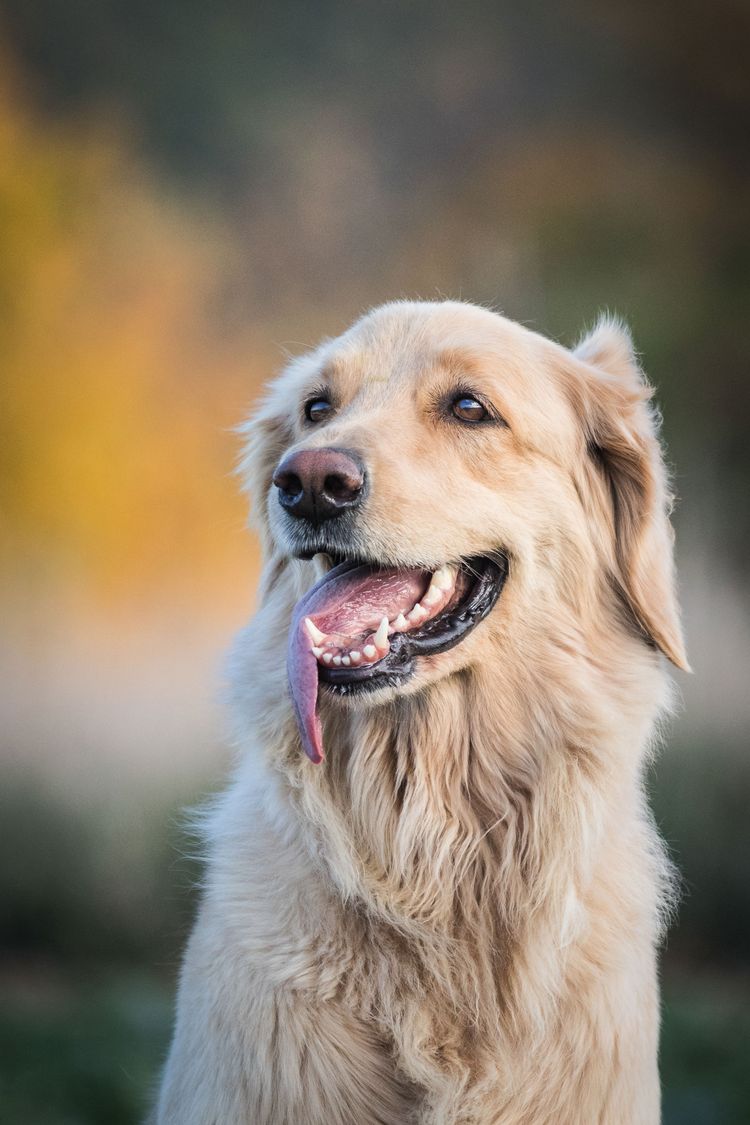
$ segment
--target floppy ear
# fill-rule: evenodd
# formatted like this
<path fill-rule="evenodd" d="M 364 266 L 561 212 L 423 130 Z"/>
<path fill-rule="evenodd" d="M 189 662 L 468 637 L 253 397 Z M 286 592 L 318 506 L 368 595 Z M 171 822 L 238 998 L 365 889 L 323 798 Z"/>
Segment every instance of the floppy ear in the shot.
<path fill-rule="evenodd" d="M 629 333 L 621 323 L 604 317 L 573 351 L 582 369 L 583 385 L 578 384 L 577 404 L 583 411 L 587 427 L 588 453 L 609 492 L 614 533 L 614 579 L 638 626 L 676 666 L 689 672 L 676 598 L 673 555 L 673 532 L 669 518 L 672 500 L 658 436 L 659 418 L 649 401 L 653 393 L 637 363 Z"/>

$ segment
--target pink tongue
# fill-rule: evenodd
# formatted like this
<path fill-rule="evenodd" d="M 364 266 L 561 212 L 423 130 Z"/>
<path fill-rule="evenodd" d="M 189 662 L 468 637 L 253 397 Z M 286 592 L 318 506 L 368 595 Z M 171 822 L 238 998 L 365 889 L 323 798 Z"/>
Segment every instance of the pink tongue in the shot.
<path fill-rule="evenodd" d="M 287 665 L 289 682 L 297 721 L 304 749 L 311 761 L 318 764 L 323 758 L 321 723 L 317 712 L 318 662 L 312 651 L 312 643 L 304 625 L 304 619 L 309 616 L 324 633 L 358 637 L 375 630 L 384 614 L 391 620 L 401 611 L 407 613 L 425 590 L 430 575 L 420 570 L 373 570 L 366 565 L 346 570 L 347 564 L 342 564 L 321 579 L 296 605 L 290 627 Z"/>

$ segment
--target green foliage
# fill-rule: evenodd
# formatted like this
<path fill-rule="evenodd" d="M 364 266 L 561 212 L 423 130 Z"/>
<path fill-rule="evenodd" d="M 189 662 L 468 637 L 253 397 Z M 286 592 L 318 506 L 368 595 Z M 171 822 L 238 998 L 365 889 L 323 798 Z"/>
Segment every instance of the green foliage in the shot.
<path fill-rule="evenodd" d="M 716 746 L 677 745 L 670 748 L 653 770 L 653 800 L 660 829 L 669 845 L 681 877 L 682 895 L 678 917 L 669 934 L 668 956 L 678 964 L 711 965 L 714 971 L 746 971 L 750 938 L 750 883 L 747 872 L 747 795 L 750 788 L 750 765 L 745 746 Z"/>
<path fill-rule="evenodd" d="M 45 979 L 44 971 L 31 970 L 24 998 L 5 999 L 0 1013 L 0 1103 L 4 1125 L 134 1125 L 144 1116 L 167 1046 L 172 1012 L 171 993 L 156 974 L 111 973 L 108 977 L 95 967 L 87 975 Z"/>
<path fill-rule="evenodd" d="M 174 966 L 193 913 L 199 869 L 180 804 L 140 804 L 133 800 L 75 810 L 31 783 L 20 787 L 7 779 L 0 793 L 0 897 L 4 908 L 0 917 L 0 948 L 9 955 L 68 965 L 74 969 L 83 965 L 120 964 Z"/>
<path fill-rule="evenodd" d="M 664 1125 L 745 1125 L 750 1118 L 750 1084 L 747 1080 L 747 1045 L 750 1041 L 750 1015 L 747 1004 L 748 995 L 747 982 L 742 976 L 733 981 L 731 976 L 708 978 L 699 976 L 674 974 L 669 977 L 664 991 L 661 1066 L 664 1095 Z"/>

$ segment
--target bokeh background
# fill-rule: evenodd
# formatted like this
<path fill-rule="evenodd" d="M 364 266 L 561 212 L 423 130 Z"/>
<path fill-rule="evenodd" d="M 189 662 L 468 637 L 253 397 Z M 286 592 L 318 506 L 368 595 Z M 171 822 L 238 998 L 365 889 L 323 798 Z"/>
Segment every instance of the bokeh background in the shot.
<path fill-rule="evenodd" d="M 678 557 L 693 677 L 679 677 L 683 702 L 650 780 L 658 819 L 684 877 L 683 902 L 663 957 L 665 1118 L 669 1125 L 732 1125 L 750 1120 L 750 890 L 747 823 L 750 794 L 750 627 L 745 579 L 749 546 L 750 226 L 750 10 L 743 0 L 654 4 L 639 0 L 405 2 L 173 0 L 0 0 L 0 704 L 3 710 L 0 772 L 0 1118 L 8 1125 L 118 1125 L 140 1120 L 167 1046 L 174 984 L 198 871 L 180 811 L 220 785 L 229 759 L 222 732 L 221 653 L 252 607 L 258 562 L 233 470 L 238 450 L 233 429 L 285 356 L 339 331 L 365 307 L 390 297 L 451 295 L 484 302 L 568 344 L 606 307 L 626 317 L 658 392 L 677 489 Z"/>

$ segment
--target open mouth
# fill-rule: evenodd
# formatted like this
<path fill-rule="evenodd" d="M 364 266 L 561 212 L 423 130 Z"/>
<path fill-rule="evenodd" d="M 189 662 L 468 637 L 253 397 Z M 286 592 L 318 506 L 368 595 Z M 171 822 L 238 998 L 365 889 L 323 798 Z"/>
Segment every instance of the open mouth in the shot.
<path fill-rule="evenodd" d="M 439 654 L 457 645 L 493 609 L 507 577 L 507 559 L 499 555 L 477 557 L 439 567 L 436 571 L 395 567 L 351 560 L 338 562 L 296 605 L 291 626 L 288 655 L 289 680 L 301 737 L 306 752 L 313 762 L 322 761 L 323 751 L 317 704 L 321 682 L 329 692 L 341 695 L 403 684 L 414 672 L 418 657 Z"/>

